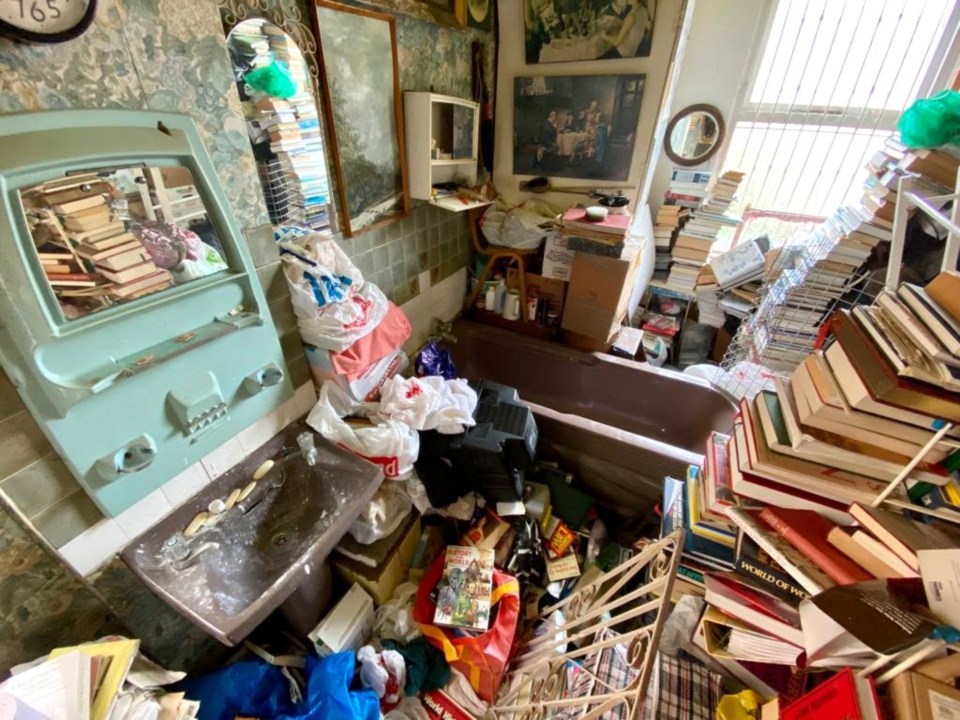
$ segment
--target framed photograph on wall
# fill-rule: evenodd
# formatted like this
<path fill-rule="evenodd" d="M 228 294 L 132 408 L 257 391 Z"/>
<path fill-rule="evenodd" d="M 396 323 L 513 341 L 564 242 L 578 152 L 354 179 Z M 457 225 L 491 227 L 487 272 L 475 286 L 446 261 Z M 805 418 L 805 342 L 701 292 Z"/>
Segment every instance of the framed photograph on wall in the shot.
<path fill-rule="evenodd" d="M 645 79 L 643 74 L 597 75 L 519 77 L 515 79 L 513 174 L 613 181 L 624 181 L 628 179 L 636 137 Z"/>
<path fill-rule="evenodd" d="M 468 27 L 474 28 L 486 31 L 492 31 L 493 27 L 493 18 L 496 0 L 465 0 L 466 8 L 466 17 Z"/>
<path fill-rule="evenodd" d="M 348 236 L 392 222 L 409 214 L 409 201 L 404 151 L 402 100 L 400 93 L 395 26 L 393 16 L 322 0 L 315 0 L 321 83 L 325 97 L 324 109 L 332 142 L 330 152 L 336 175 L 343 232 Z"/>
<path fill-rule="evenodd" d="M 650 55 L 657 0 L 522 0 L 524 8 L 525 54 L 527 64 L 580 61 L 634 57 L 646 57 Z"/>

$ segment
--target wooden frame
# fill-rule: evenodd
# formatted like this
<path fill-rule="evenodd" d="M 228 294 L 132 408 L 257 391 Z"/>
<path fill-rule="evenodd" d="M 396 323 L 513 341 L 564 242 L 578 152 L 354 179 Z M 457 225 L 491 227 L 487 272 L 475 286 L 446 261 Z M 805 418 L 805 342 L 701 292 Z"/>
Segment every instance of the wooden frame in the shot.
<path fill-rule="evenodd" d="M 410 207 L 405 151 L 403 108 L 399 79 L 399 70 L 395 20 L 391 15 L 345 5 L 329 0 L 314 0 L 314 11 L 312 15 L 317 42 L 317 59 L 320 71 L 324 117 L 330 139 L 329 153 L 335 175 L 336 189 L 340 207 L 340 221 L 342 232 L 346 237 L 387 225 L 409 215 Z M 361 208 L 355 205 L 351 210 L 351 192 L 349 172 L 344 172 L 344 155 L 342 143 L 354 134 L 346 135 L 344 127 L 338 126 L 333 84 L 336 78 L 331 78 L 331 65 L 324 56 L 324 28 L 319 16 L 320 9 L 387 23 L 390 40 L 393 102 L 396 151 L 395 156 L 400 185 L 399 191 L 390 200 L 398 203 L 398 207 L 385 210 L 389 214 L 384 217 L 375 217 L 376 204 Z M 341 118 L 341 124 L 351 118 Z"/>
<path fill-rule="evenodd" d="M 709 104 L 694 104 L 684 108 L 674 115 L 667 126 L 664 136 L 664 151 L 673 163 L 686 167 L 701 165 L 711 159 L 721 148 L 725 139 L 725 121 L 719 109 Z M 690 115 L 697 112 L 702 112 L 711 116 L 717 125 L 716 134 L 716 139 L 711 147 L 704 153 L 693 158 L 686 158 L 676 152 L 671 144 L 672 133 L 679 122 Z"/>

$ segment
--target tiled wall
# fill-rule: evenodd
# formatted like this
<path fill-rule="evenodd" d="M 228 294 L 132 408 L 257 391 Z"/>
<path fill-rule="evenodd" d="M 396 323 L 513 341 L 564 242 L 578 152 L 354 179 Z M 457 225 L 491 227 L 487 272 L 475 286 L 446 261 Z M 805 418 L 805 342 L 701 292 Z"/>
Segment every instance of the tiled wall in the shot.
<path fill-rule="evenodd" d="M 56 628 L 74 618 L 89 638 L 106 631 L 122 631 L 150 638 L 148 649 L 160 660 L 187 667 L 203 654 L 205 638 L 149 593 L 116 560 L 90 576 L 123 545 L 309 407 L 313 402 L 308 370 L 282 276 L 244 128 L 215 1 L 211 0 L 113 0 L 99 4 L 95 25 L 78 40 L 58 45 L 20 45 L 0 38 L 0 114 L 60 108 L 127 108 L 177 112 L 193 115 L 238 217 L 264 288 L 297 393 L 293 400 L 115 519 L 104 519 L 74 480 L 25 409 L 6 377 L 0 372 L 0 562 L 11 570 L 0 584 L 0 672 L 10 663 L 27 660 L 74 636 L 48 637 L 43 628 Z M 426 337 L 431 317 L 450 318 L 463 299 L 469 244 L 465 215 L 454 215 L 420 203 L 408 219 L 340 243 L 365 275 L 399 304 L 407 304 L 416 333 L 407 350 Z M 490 43 L 492 36 L 474 31 L 457 32 L 401 15 L 397 20 L 402 88 L 468 96 L 470 84 L 470 44 L 475 38 Z M 23 595 L 13 583 L 19 571 L 37 558 L 45 558 L 44 572 L 52 588 L 77 595 L 74 602 L 40 603 Z M 85 597 L 107 621 L 90 622 Z M 57 565 L 48 549 L 56 548 L 69 565 Z M 87 578 L 82 584 L 66 567 Z M 20 645 L 6 639 L 26 638 Z"/>

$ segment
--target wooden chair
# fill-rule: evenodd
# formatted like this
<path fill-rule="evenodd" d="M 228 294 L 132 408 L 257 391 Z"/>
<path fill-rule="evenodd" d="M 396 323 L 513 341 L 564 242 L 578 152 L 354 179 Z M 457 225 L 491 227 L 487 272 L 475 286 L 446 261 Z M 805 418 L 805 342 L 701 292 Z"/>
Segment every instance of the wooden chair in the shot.
<path fill-rule="evenodd" d="M 526 301 L 525 264 L 525 258 L 537 253 L 540 248 L 530 249 L 517 249 L 489 244 L 479 231 L 479 224 L 484 208 L 476 208 L 467 210 L 471 236 L 474 247 L 478 253 L 489 258 L 473 290 L 464 304 L 464 313 L 468 312 L 473 309 L 486 281 L 491 279 L 499 261 L 507 259 L 507 266 L 512 262 L 516 262 L 519 270 L 519 279 L 521 302 L 521 319 L 527 321 L 535 319 L 527 317 L 528 310 Z"/>

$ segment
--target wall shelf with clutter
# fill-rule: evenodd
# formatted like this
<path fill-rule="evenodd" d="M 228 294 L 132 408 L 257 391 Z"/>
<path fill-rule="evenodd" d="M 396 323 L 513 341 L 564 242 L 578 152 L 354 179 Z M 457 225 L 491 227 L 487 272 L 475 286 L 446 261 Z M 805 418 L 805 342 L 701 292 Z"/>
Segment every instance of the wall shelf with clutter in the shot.
<path fill-rule="evenodd" d="M 460 212 L 489 205 L 490 201 L 476 191 L 479 144 L 479 103 L 469 100 L 426 92 L 405 92 L 404 97 L 406 147 L 411 198 L 427 200 L 449 211 Z"/>

